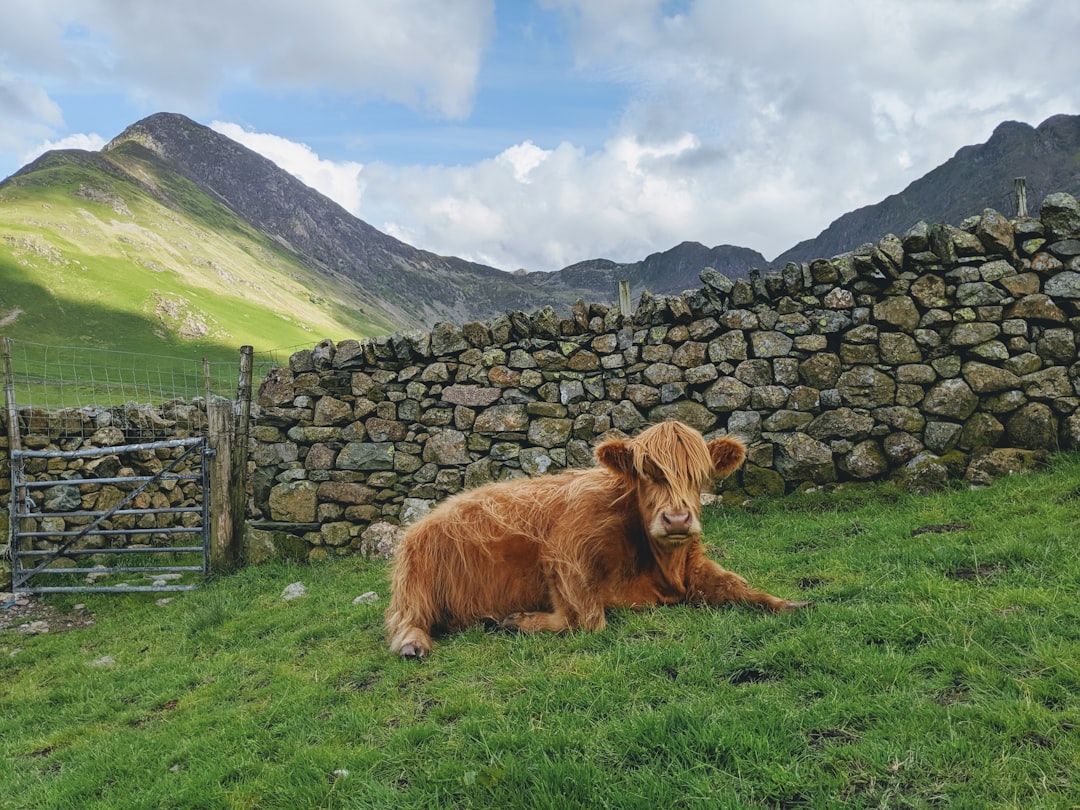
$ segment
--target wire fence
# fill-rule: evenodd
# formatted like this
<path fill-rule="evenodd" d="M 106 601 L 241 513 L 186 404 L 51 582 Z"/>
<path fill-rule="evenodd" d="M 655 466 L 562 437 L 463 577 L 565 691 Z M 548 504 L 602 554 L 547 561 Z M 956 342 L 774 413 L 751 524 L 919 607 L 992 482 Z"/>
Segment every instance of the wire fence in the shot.
<path fill-rule="evenodd" d="M 227 349 L 214 358 L 159 356 L 127 351 L 51 345 L 0 338 L 4 367 L 4 420 L 10 431 L 31 441 L 64 442 L 88 438 L 104 427 L 119 429 L 125 442 L 136 443 L 204 433 L 207 425 L 207 402 L 217 398 L 236 400 L 240 378 L 240 352 L 231 360 Z M 272 367 L 287 366 L 294 347 L 252 353 L 249 384 L 257 388 Z"/>
<path fill-rule="evenodd" d="M 238 379 L 238 356 L 231 360 L 190 357 L 158 356 L 120 350 L 48 345 L 25 341 L 9 340 L 12 391 L 18 407 L 51 412 L 97 406 L 106 407 L 131 403 L 158 405 L 172 400 L 190 402 L 198 398 L 215 397 L 235 398 Z M 271 368 L 287 364 L 293 347 L 253 353 L 253 378 L 257 385 Z"/>

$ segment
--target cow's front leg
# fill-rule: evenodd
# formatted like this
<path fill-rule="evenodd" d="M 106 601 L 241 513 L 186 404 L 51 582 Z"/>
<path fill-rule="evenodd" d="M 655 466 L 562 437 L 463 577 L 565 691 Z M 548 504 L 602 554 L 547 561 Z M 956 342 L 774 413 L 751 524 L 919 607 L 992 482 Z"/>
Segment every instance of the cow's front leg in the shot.
<path fill-rule="evenodd" d="M 711 560 L 701 557 L 692 564 L 690 571 L 688 594 L 688 601 L 718 606 L 733 602 L 739 602 L 759 605 L 769 610 L 782 612 L 793 611 L 807 606 L 810 603 L 785 600 L 750 587 L 744 578 L 725 569 Z"/>

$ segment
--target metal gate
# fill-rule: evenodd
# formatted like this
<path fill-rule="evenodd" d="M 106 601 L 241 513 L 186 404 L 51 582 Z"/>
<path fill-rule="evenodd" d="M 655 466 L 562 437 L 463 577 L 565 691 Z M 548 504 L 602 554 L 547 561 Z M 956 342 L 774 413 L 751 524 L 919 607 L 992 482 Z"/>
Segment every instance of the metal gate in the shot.
<path fill-rule="evenodd" d="M 151 591 L 192 590 L 196 584 L 171 584 L 164 578 L 149 584 L 120 583 L 108 586 L 94 585 L 95 577 L 119 574 L 157 574 L 166 577 L 197 572 L 205 575 L 209 569 L 209 457 L 212 453 L 204 436 L 173 440 L 68 451 L 11 450 L 12 510 L 11 548 L 13 591 L 19 593 Z M 59 460 L 91 459 L 95 457 L 183 447 L 179 455 L 154 475 L 27 481 L 24 464 L 30 459 Z M 105 510 L 48 510 L 48 490 L 60 487 L 107 486 L 131 487 L 118 502 Z M 186 481 L 200 481 L 201 501 L 198 505 L 145 507 L 132 506 L 141 494 Z M 115 528 L 113 519 L 129 517 L 136 519 L 153 514 L 153 527 Z M 87 584 L 51 585 L 46 583 L 67 575 L 87 575 Z M 77 528 L 66 528 L 72 520 L 86 522 Z M 58 529 L 48 521 L 64 521 L 65 529 Z M 127 539 L 152 541 L 128 546 Z M 159 520 L 158 515 L 175 515 L 175 520 Z M 81 560 L 90 560 L 94 565 L 79 565 Z"/>

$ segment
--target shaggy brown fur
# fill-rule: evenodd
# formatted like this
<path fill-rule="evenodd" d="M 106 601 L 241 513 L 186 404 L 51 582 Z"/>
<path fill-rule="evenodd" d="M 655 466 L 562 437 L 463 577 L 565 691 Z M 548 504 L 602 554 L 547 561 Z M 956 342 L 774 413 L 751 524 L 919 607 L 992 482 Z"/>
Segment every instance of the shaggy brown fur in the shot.
<path fill-rule="evenodd" d="M 432 634 L 456 631 L 485 619 L 525 632 L 604 628 L 606 608 L 694 602 L 715 605 L 744 601 L 775 610 L 790 610 L 802 606 L 750 588 L 745 580 L 705 557 L 701 543 L 700 494 L 715 478 L 728 476 L 742 464 L 746 451 L 739 441 L 726 436 L 707 443 L 699 432 L 675 421 L 652 426 L 634 439 L 608 441 L 597 448 L 598 467 L 529 479 L 491 484 L 453 496 L 408 530 L 395 556 L 391 602 L 385 614 L 390 649 L 404 656 L 425 656 L 433 646 Z"/>

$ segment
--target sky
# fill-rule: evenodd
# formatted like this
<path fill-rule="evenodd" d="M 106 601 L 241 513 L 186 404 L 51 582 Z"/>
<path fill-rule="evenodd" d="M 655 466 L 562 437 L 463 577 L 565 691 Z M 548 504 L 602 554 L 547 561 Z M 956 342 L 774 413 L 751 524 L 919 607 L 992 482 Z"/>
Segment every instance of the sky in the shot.
<path fill-rule="evenodd" d="M 849 211 L 898 192 L 969 144 L 985 142 L 1002 120 L 1039 124 L 1054 113 L 1080 114 L 1080 2 L 1073 0 L 333 0 L 4 0 L 0 20 L 0 179 L 50 148 L 99 149 L 130 124 L 157 111 L 182 113 L 261 153 L 375 227 L 419 248 L 512 270 L 548 271 L 594 257 L 630 262 L 686 241 L 752 247 L 771 259 Z"/>

